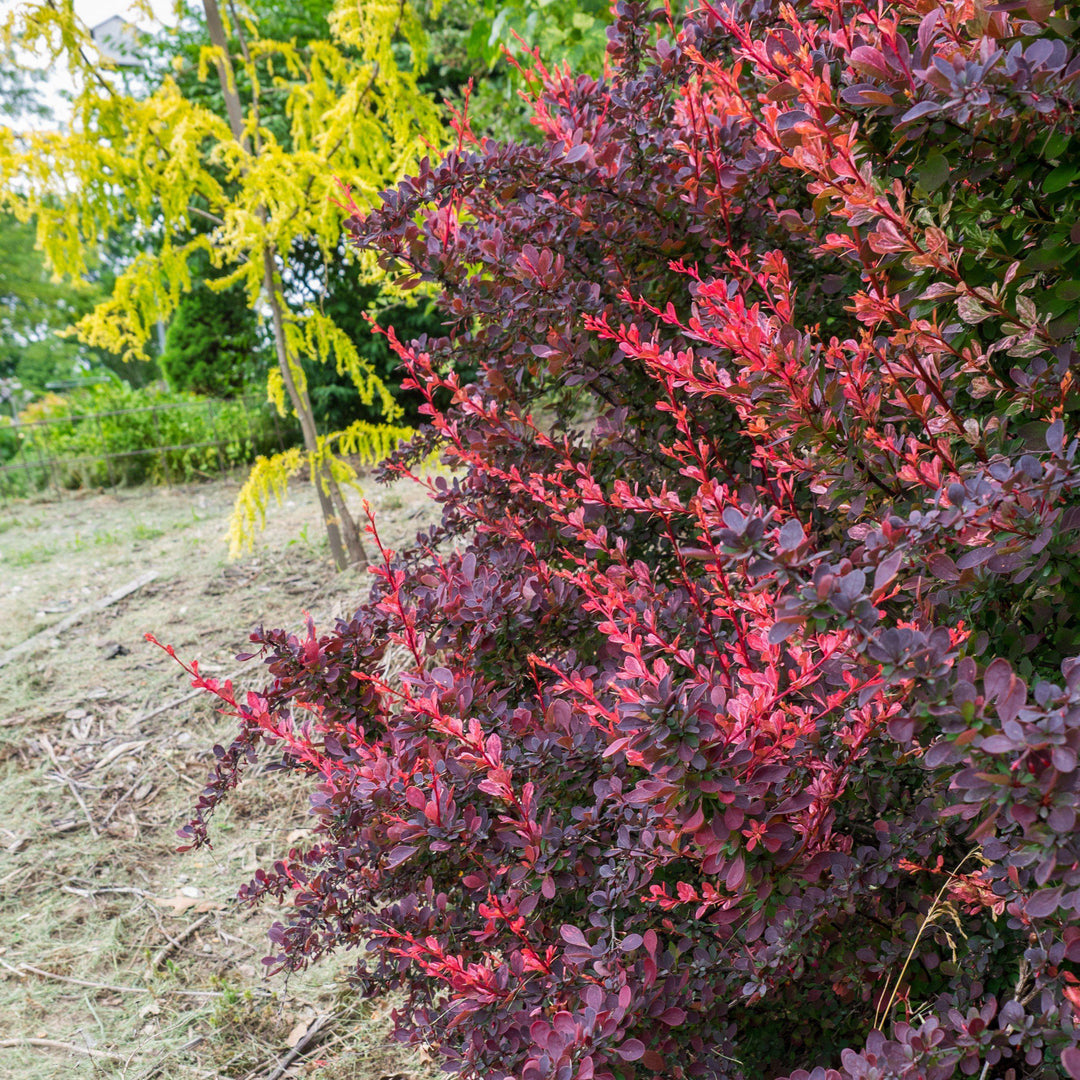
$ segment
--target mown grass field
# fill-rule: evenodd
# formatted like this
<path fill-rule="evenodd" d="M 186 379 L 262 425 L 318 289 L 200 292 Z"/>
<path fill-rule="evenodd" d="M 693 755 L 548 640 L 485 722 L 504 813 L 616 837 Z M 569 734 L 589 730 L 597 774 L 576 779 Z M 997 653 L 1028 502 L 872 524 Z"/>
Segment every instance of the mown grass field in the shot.
<path fill-rule="evenodd" d="M 284 507 L 273 510 L 257 551 L 234 563 L 227 562 L 223 535 L 238 479 L 171 489 L 149 489 L 0 508 L 0 660 L 22 647 L 0 670 L 0 1076 L 36 1080 L 76 1074 L 106 1078 L 273 1078 L 295 1076 L 358 1080 L 428 1076 L 428 1062 L 387 1040 L 392 1001 L 364 1002 L 349 994 L 341 977 L 348 956 L 285 983 L 261 976 L 272 909 L 243 909 L 232 897 L 254 870 L 302 839 L 309 823 L 305 796 L 289 777 L 274 773 L 246 782 L 216 820 L 214 850 L 178 855 L 176 836 L 208 774 L 212 745 L 230 738 L 230 722 L 190 690 L 183 672 L 142 636 L 149 630 L 212 674 L 231 674 L 255 624 L 299 626 L 305 610 L 322 623 L 344 613 L 367 586 L 359 572 L 334 573 L 321 538 L 313 492 L 297 486 Z M 388 544 L 409 539 L 433 511 L 419 490 L 398 486 L 368 492 Z M 96 611 L 93 605 L 154 574 L 126 596 Z M 261 675 L 256 660 L 236 680 L 257 685 Z"/>

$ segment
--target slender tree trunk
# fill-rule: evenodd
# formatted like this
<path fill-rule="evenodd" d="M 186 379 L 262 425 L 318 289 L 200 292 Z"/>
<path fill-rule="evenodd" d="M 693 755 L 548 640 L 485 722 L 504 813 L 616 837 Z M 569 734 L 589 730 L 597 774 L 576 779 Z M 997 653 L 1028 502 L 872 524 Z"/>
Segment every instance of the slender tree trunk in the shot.
<path fill-rule="evenodd" d="M 284 332 L 284 319 L 277 285 L 273 252 L 267 245 L 263 250 L 264 282 L 269 298 L 277 359 L 286 389 L 300 423 L 305 447 L 314 462 L 318 447 L 317 433 L 308 395 L 297 386 L 293 373 Z M 350 561 L 342 542 L 342 532 L 330 492 L 332 486 L 337 487 L 325 466 L 313 467 L 315 486 L 332 555 L 338 570 L 344 569 Z"/>
<path fill-rule="evenodd" d="M 300 423 L 305 448 L 315 464 L 318 454 L 318 435 L 309 395 L 295 381 L 284 330 L 284 302 L 278 283 L 274 247 L 267 242 L 262 249 L 263 281 L 271 311 L 277 362 L 292 405 Z M 368 562 L 356 523 L 349 512 L 340 487 L 326 464 L 322 462 L 313 468 L 316 489 L 332 555 L 339 571 L 351 563 L 365 568 Z M 246 152 L 250 150 L 243 128 L 243 113 L 228 52 L 224 30 L 216 0 L 202 0 L 211 42 L 220 51 L 217 66 L 232 136 Z M 265 209 L 259 208 L 260 220 L 266 220 Z"/>

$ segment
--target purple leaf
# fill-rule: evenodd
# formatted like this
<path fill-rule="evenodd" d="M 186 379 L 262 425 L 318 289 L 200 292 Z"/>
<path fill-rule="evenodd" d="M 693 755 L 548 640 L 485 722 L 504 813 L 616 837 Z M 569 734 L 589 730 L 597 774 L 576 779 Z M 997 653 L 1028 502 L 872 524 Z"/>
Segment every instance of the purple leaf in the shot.
<path fill-rule="evenodd" d="M 770 629 L 768 636 L 768 640 L 770 644 L 778 644 L 784 641 L 799 629 L 802 624 L 802 619 L 797 619 L 786 618 L 776 621 Z"/>
<path fill-rule="evenodd" d="M 680 1026 L 686 1022 L 687 1014 L 684 1009 L 677 1007 L 670 1007 L 657 1018 L 667 1026 L 676 1027 Z"/>
<path fill-rule="evenodd" d="M 415 846 L 398 845 L 391 851 L 386 864 L 388 869 L 392 869 L 400 865 L 409 859 L 419 849 Z"/>
<path fill-rule="evenodd" d="M 954 582 L 960 579 L 960 571 L 953 559 L 947 555 L 940 553 L 929 556 L 926 562 L 927 569 L 937 578 L 944 581 Z"/>
<path fill-rule="evenodd" d="M 1032 895 L 1027 901 L 1025 908 L 1025 912 L 1030 918 L 1039 919 L 1048 917 L 1057 911 L 1062 893 L 1062 887 L 1053 889 L 1041 890 Z"/>
<path fill-rule="evenodd" d="M 917 104 L 905 112 L 898 122 L 898 124 L 906 124 L 941 111 L 941 105 L 936 102 L 930 101 L 922 101 Z"/>
<path fill-rule="evenodd" d="M 961 570 L 975 567 L 983 564 L 993 557 L 995 553 L 994 548 L 990 546 L 974 548 L 966 552 L 957 560 L 956 564 Z"/>
<path fill-rule="evenodd" d="M 1013 677 L 1011 666 L 1007 660 L 999 657 L 990 663 L 984 673 L 983 679 L 985 696 L 990 699 L 994 699 L 1007 690 Z"/>
<path fill-rule="evenodd" d="M 746 519 L 740 511 L 732 506 L 727 506 L 722 513 L 722 518 L 726 526 L 736 533 L 742 533 L 745 529 L 746 523 Z"/>
<path fill-rule="evenodd" d="M 1048 427 L 1045 436 L 1048 449 L 1055 454 L 1061 454 L 1064 444 L 1064 425 L 1062 419 L 1058 418 Z"/>
<path fill-rule="evenodd" d="M 1026 703 L 1027 693 L 1027 687 L 1024 680 L 1014 678 L 1005 694 L 997 700 L 997 711 L 1000 719 L 1005 723 L 1014 720 Z"/>
<path fill-rule="evenodd" d="M 998 1018 L 999 1025 L 1004 1028 L 1010 1025 L 1022 1025 L 1025 1013 L 1023 1006 L 1017 1000 L 1009 1000 L 1001 1009 Z"/>
<path fill-rule="evenodd" d="M 1077 1046 L 1073 1045 L 1062 1051 L 1061 1058 L 1061 1065 L 1072 1080 L 1080 1080 L 1080 1050 Z"/>
<path fill-rule="evenodd" d="M 879 564 L 875 571 L 873 591 L 877 592 L 885 588 L 893 579 L 896 575 L 903 558 L 903 551 L 897 549 Z"/>
<path fill-rule="evenodd" d="M 581 930 L 577 927 L 570 924 L 563 924 L 560 929 L 560 935 L 565 942 L 573 946 L 588 948 L 588 942 Z"/>
<path fill-rule="evenodd" d="M 798 520 L 793 518 L 786 522 L 779 531 L 778 538 L 779 544 L 782 551 L 788 551 L 795 550 L 805 540 L 805 534 L 801 524 Z"/>
<path fill-rule="evenodd" d="M 1060 746 L 1052 750 L 1051 757 L 1054 768 L 1063 773 L 1070 773 L 1076 770 L 1078 761 L 1076 753 L 1070 747 Z"/>

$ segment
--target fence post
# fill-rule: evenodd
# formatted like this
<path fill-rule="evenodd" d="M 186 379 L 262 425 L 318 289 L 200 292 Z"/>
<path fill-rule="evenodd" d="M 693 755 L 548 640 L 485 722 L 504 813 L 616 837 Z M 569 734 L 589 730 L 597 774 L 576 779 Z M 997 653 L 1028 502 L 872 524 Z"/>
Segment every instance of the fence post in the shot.
<path fill-rule="evenodd" d="M 112 460 L 107 441 L 104 427 L 100 413 L 94 413 L 97 428 L 103 457 L 104 457 L 110 486 L 114 490 L 117 486 L 114 475 Z"/>
<path fill-rule="evenodd" d="M 163 470 L 166 486 L 172 486 L 171 478 L 167 460 L 167 454 L 162 445 L 163 441 L 161 437 L 157 414 L 158 410 L 158 406 L 151 406 L 151 416 L 155 439 L 158 446 L 159 459 Z"/>
<path fill-rule="evenodd" d="M 28 483 L 32 482 L 32 464 L 29 457 L 27 449 L 26 437 L 20 437 L 21 433 L 18 425 L 14 425 L 12 429 L 16 432 L 17 443 L 16 460 L 21 460 L 24 473 L 28 480 Z M 38 447 L 38 456 L 40 460 L 40 447 Z M 47 486 L 47 480 L 46 480 L 42 486 Z"/>
<path fill-rule="evenodd" d="M 53 467 L 54 459 L 43 454 L 40 440 L 34 440 L 38 459 L 48 478 L 46 485 L 51 482 L 58 499 L 63 496 Z M 50 420 L 42 420 L 41 424 L 43 433 L 47 431 Z M 50 439 L 48 448 L 51 452 L 52 446 Z M 69 406 L 69 419 L 71 418 Z"/>
<path fill-rule="evenodd" d="M 255 439 L 252 428 L 248 404 L 248 398 L 243 393 L 239 399 L 243 413 L 244 419 L 247 443 L 247 455 L 254 455 L 256 450 Z"/>
<path fill-rule="evenodd" d="M 219 473 L 223 475 L 225 471 L 225 464 L 221 441 L 221 435 L 218 425 L 218 420 L 220 413 L 220 409 L 215 409 L 216 399 L 210 398 L 206 403 L 209 424 L 215 447 L 218 461 Z"/>
<path fill-rule="evenodd" d="M 270 409 L 274 429 L 279 449 L 279 451 L 285 451 L 285 446 L 279 423 L 278 413 L 275 405 Z"/>

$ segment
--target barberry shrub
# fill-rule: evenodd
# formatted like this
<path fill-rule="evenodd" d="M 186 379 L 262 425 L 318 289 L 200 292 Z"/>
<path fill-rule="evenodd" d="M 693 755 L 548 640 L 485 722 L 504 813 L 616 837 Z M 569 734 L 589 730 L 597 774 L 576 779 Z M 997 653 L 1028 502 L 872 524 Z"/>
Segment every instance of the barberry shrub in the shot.
<path fill-rule="evenodd" d="M 493 145 L 458 121 L 459 147 L 385 195 L 380 210 L 350 222 L 355 240 L 410 277 L 438 284 L 452 321 L 444 338 L 394 344 L 425 404 L 426 428 L 384 464 L 386 475 L 411 475 L 436 450 L 455 470 L 428 483 L 443 520 L 406 552 L 382 551 L 370 598 L 331 632 L 253 634 L 271 681 L 245 698 L 192 670 L 240 719 L 184 837 L 202 845 L 214 806 L 260 757 L 310 777 L 319 842 L 259 871 L 242 896 L 292 898 L 291 918 L 271 930 L 270 971 L 299 969 L 331 951 L 357 947 L 356 985 L 404 990 L 397 1035 L 429 1043 L 464 1077 L 576 1080 L 670 1078 L 1080 1077 L 1080 548 L 1073 334 L 1080 273 L 1075 20 L 1049 0 L 991 6 L 963 1 L 702 4 L 682 22 L 625 0 L 617 5 L 605 82 L 535 68 L 536 145 Z"/>

